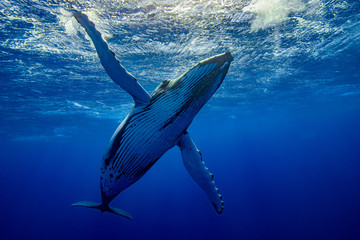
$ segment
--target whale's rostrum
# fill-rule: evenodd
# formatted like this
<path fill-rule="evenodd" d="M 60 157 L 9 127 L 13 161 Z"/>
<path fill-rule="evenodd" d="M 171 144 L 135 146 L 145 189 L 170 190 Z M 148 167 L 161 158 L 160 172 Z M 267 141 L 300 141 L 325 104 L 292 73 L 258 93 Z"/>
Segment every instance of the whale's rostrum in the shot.
<path fill-rule="evenodd" d="M 111 79 L 132 96 L 135 102 L 135 106 L 113 134 L 104 155 L 100 172 L 101 203 L 85 202 L 76 202 L 71 206 L 80 206 L 94 208 L 104 211 L 111 212 L 132 219 L 131 215 L 120 209 L 109 207 L 109 203 L 122 191 L 141 178 L 164 153 L 175 146 L 179 146 L 185 167 L 191 176 L 205 192 L 218 213 L 223 212 L 223 203 L 222 198 L 213 180 L 213 175 L 209 172 L 204 163 L 200 152 L 196 147 L 187 130 L 195 116 L 216 91 L 219 87 L 227 74 L 232 58 L 230 52 L 223 53 L 200 62 L 177 79 L 164 81 L 149 95 L 134 77 L 126 71 L 117 59 L 93 24 L 86 15 L 79 12 L 74 12 L 74 17 L 86 31 L 93 43 L 103 66 Z"/>

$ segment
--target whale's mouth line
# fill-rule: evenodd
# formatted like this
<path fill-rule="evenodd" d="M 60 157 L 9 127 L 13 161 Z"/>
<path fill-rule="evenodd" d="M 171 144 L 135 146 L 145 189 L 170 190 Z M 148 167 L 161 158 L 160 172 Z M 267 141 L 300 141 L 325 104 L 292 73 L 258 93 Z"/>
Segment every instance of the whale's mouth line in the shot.
<path fill-rule="evenodd" d="M 222 66 L 226 63 L 232 63 L 230 62 L 234 59 L 229 51 L 224 53 L 223 53 L 212 57 L 202 61 L 198 64 L 203 65 L 205 65 L 213 63 L 217 63 L 219 65 L 217 66 Z"/>

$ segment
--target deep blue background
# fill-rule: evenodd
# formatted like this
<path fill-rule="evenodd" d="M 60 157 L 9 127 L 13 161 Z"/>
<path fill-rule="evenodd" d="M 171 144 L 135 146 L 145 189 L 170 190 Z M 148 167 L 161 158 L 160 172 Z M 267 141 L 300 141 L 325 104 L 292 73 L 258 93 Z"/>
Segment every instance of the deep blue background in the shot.
<path fill-rule="evenodd" d="M 313 110 L 279 112 L 251 115 L 221 115 L 201 114 L 193 123 L 189 130 L 198 147 L 202 151 L 204 160 L 215 176 L 215 181 L 224 197 L 225 207 L 223 214 L 217 215 L 206 196 L 189 176 L 183 166 L 179 150 L 175 148 L 169 152 L 138 182 L 118 196 L 111 204 L 132 213 L 133 221 L 110 214 L 88 209 L 70 207 L 71 203 L 82 200 L 99 201 L 98 177 L 100 160 L 107 141 L 117 124 L 112 121 L 100 120 L 96 122 L 78 122 L 82 129 L 76 137 L 56 137 L 50 139 L 2 141 L 0 155 L 3 162 L 0 172 L 1 200 L 1 220 L 0 228 L 3 239 L 285 239 L 358 239 L 360 235 L 360 210 L 359 203 L 360 165 L 359 110 L 324 107 Z"/>

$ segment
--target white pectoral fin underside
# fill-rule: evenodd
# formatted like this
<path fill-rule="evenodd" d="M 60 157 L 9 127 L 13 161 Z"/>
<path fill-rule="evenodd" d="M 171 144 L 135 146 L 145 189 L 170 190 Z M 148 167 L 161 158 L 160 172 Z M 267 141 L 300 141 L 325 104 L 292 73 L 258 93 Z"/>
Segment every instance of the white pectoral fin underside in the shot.
<path fill-rule="evenodd" d="M 102 64 L 111 79 L 127 92 L 134 98 L 136 104 L 144 104 L 148 103 L 150 99 L 150 95 L 146 91 L 132 75 L 125 70 L 125 69 L 116 58 L 114 53 L 109 48 L 107 43 L 103 39 L 100 33 L 96 29 L 94 23 L 90 21 L 86 15 L 80 12 L 74 12 L 73 14 L 76 19 L 85 30 L 91 39 L 95 47 Z"/>
<path fill-rule="evenodd" d="M 222 197 L 219 193 L 219 191 L 215 184 L 213 180 L 213 174 L 211 174 L 205 164 L 202 160 L 202 157 L 200 152 L 196 147 L 194 143 L 188 133 L 184 133 L 181 137 L 178 145 L 181 151 L 182 156 L 184 165 L 187 170 L 191 176 L 207 194 L 209 199 L 212 203 L 218 214 L 222 213 L 223 209 L 223 204 Z"/>

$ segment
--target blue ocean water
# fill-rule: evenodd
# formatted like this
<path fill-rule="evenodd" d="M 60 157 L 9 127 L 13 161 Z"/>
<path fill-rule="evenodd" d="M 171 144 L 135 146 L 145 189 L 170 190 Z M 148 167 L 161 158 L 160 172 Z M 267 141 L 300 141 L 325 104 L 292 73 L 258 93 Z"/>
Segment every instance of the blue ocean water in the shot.
<path fill-rule="evenodd" d="M 360 239 L 360 74 L 360 5 L 359 1 L 321 0 L 230 0 L 112 1 L 2 0 L 0 4 L 0 187 L 0 239 L 285 239 Z M 133 220 L 85 208 L 71 208 L 72 203 L 83 200 L 100 201 L 99 172 L 102 156 L 108 141 L 116 128 L 133 106 L 132 99 L 106 75 L 87 36 L 69 13 L 73 8 L 86 13 L 102 33 L 124 66 L 150 92 L 165 79 L 174 79 L 203 59 L 230 50 L 234 58 L 228 74 L 219 90 L 194 119 L 189 131 L 211 172 L 224 200 L 224 213 L 217 214 L 205 195 L 184 169 L 179 148 L 170 149 L 140 180 L 120 194 L 111 204 L 132 214 Z"/>

